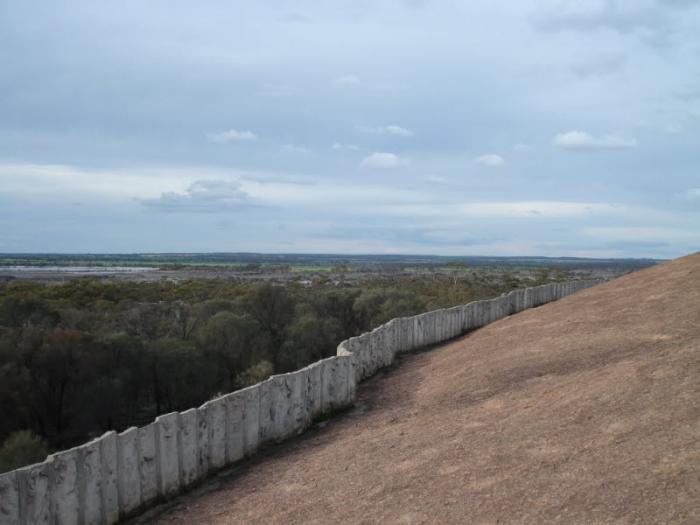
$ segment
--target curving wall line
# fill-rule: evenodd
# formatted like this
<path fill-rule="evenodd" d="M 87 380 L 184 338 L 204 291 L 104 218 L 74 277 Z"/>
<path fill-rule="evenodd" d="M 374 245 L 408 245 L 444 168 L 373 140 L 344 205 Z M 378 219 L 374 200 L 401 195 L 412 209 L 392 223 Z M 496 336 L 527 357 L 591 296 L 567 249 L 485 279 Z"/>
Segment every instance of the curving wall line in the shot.
<path fill-rule="evenodd" d="M 135 514 L 156 503 L 173 497 L 220 469 L 255 453 L 260 447 L 302 433 L 317 417 L 353 405 L 357 384 L 393 362 L 396 355 L 443 342 L 512 314 L 556 300 L 602 281 L 574 281 L 549 284 L 510 292 L 494 299 L 477 301 L 451 308 L 432 311 L 411 317 L 394 319 L 369 332 L 339 343 L 336 357 L 324 359 L 292 373 L 275 375 L 258 384 L 208 401 L 198 408 L 158 416 L 152 424 L 138 428 L 132 427 L 119 434 L 113 431 L 83 445 L 48 456 L 46 461 L 0 475 L 0 525 L 68 524 L 85 525 L 99 524 L 110 525 Z"/>

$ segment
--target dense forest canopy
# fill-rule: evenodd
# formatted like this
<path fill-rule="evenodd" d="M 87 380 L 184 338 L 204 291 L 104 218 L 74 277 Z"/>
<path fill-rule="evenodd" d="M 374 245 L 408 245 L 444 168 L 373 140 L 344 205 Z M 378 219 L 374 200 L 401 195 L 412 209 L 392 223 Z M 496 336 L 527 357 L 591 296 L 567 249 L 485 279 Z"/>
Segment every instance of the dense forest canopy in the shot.
<path fill-rule="evenodd" d="M 393 318 L 468 302 L 559 277 L 545 271 L 526 283 L 506 274 L 497 280 L 463 272 L 451 276 L 435 274 L 434 278 L 382 280 L 349 286 L 331 282 L 278 284 L 254 284 L 220 280 L 197 280 L 158 283 L 78 279 L 57 286 L 17 280 L 0 284 L 0 414 L 0 471 L 43 458 L 47 451 L 73 446 L 107 430 L 145 424 L 159 414 L 194 407 L 216 395 L 256 383 L 274 373 L 284 373 L 333 354 L 338 343 Z"/>

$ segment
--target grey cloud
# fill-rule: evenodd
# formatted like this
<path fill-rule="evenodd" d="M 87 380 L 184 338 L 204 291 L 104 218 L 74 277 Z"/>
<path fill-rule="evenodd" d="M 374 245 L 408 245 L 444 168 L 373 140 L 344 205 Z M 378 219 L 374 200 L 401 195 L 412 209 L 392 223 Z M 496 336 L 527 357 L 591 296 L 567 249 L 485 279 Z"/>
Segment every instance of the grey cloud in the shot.
<path fill-rule="evenodd" d="M 312 18 L 304 14 L 297 12 L 290 12 L 282 15 L 278 17 L 278 21 L 286 23 L 297 24 L 308 24 L 313 22 Z"/>
<path fill-rule="evenodd" d="M 462 231 L 456 231 L 452 229 L 436 227 L 409 227 L 403 226 L 385 227 L 367 226 L 353 227 L 335 227 L 318 235 L 323 238 L 350 240 L 368 240 L 383 241 L 395 243 L 402 243 L 421 244 L 435 246 L 459 245 L 466 246 L 472 246 L 502 240 L 492 236 L 487 237 L 467 234 Z"/>
<path fill-rule="evenodd" d="M 158 199 L 137 199 L 146 207 L 160 211 L 169 212 L 189 212 L 199 213 L 231 211 L 256 205 L 248 194 L 241 189 L 239 181 L 211 180 L 201 180 L 192 183 L 184 193 L 172 192 L 164 192 Z"/>
<path fill-rule="evenodd" d="M 431 0 L 401 0 L 403 5 L 408 8 L 413 9 L 422 9 L 428 6 L 431 2 Z"/>
<path fill-rule="evenodd" d="M 609 56 L 593 58 L 573 65 L 572 70 L 576 76 L 582 79 L 601 76 L 612 75 L 619 73 L 627 66 L 628 60 L 626 54 L 617 54 Z"/>
<path fill-rule="evenodd" d="M 663 6 L 677 8 L 690 6 L 691 2 L 676 0 L 668 0 L 660 2 L 650 0 L 644 1 L 606 0 L 601 3 L 593 3 L 573 2 L 556 10 L 548 10 L 535 19 L 535 26 L 542 31 L 553 32 L 570 30 L 575 31 L 598 31 L 604 29 L 610 30 L 622 34 L 627 34 L 639 31 L 646 31 L 661 37 L 668 34 L 676 23 L 672 13 Z"/>
<path fill-rule="evenodd" d="M 695 8 L 699 6 L 698 0 L 658 0 L 660 4 L 666 5 L 670 7 L 682 9 Z"/>

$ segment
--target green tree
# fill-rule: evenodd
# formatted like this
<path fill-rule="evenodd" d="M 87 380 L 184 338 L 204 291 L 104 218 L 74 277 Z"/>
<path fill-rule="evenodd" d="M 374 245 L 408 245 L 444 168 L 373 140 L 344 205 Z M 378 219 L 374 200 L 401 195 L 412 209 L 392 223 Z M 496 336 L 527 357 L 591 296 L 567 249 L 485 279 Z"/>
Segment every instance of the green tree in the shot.
<path fill-rule="evenodd" d="M 340 335 L 341 329 L 339 322 L 331 317 L 320 317 L 313 313 L 307 313 L 298 318 L 288 327 L 286 340 L 281 349 L 281 354 L 279 360 L 282 372 L 292 371 L 302 367 L 309 363 L 335 354 L 335 350 L 341 339 Z"/>
<path fill-rule="evenodd" d="M 293 320 L 295 308 L 295 300 L 287 288 L 267 283 L 256 287 L 242 299 L 242 305 L 246 312 L 253 316 L 259 324 L 261 330 L 268 337 L 273 366 L 275 370 L 280 370 L 280 364 L 279 360 L 281 356 L 279 350 L 284 342 L 286 328 Z"/>
<path fill-rule="evenodd" d="M 261 338 L 259 323 L 252 316 L 245 314 L 238 314 L 224 311 L 218 313 L 209 319 L 199 333 L 199 342 L 205 356 L 210 356 L 216 361 L 218 370 L 223 372 L 223 388 L 231 392 L 236 386 L 236 376 L 253 364 L 253 357 L 259 354 L 260 350 L 265 346 Z"/>

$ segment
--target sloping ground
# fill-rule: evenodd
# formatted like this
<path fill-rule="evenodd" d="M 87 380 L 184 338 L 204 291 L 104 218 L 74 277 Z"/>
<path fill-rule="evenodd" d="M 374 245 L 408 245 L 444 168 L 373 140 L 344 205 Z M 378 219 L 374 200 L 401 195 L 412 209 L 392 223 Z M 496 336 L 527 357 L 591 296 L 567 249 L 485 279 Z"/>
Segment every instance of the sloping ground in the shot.
<path fill-rule="evenodd" d="M 199 497 L 184 497 L 177 507 L 160 517 L 159 523 L 545 523 L 700 523 L 700 253 L 654 267 L 497 322 L 433 351 L 404 357 L 395 369 L 362 385 L 357 408 L 294 441 L 272 449 L 239 474 L 223 480 L 219 489 Z"/>

